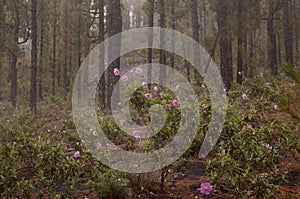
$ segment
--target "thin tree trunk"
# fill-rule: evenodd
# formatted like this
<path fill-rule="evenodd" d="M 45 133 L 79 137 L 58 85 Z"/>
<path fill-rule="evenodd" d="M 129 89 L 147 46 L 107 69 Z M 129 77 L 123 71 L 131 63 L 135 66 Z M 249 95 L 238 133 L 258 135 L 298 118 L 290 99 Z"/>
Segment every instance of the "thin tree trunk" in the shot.
<path fill-rule="evenodd" d="M 175 1 L 172 1 L 171 4 L 171 12 L 172 20 L 171 24 L 172 24 L 171 26 L 173 31 L 174 30 L 175 32 L 176 26 L 175 10 Z M 170 62 L 171 68 L 175 69 L 173 68 L 175 68 L 175 54 L 173 53 L 171 53 Z M 174 45 L 175 41 L 173 40 L 175 39 L 173 34 L 172 39 L 172 50 L 173 52 L 175 47 Z"/>
<path fill-rule="evenodd" d="M 254 37 L 254 32 L 251 32 L 250 37 L 250 41 L 249 41 L 251 45 L 250 46 L 250 52 L 249 57 L 250 67 L 249 76 L 251 79 L 254 75 L 254 68 L 253 70 L 254 64 L 253 65 L 254 61 L 254 51 L 253 47 L 254 49 L 253 45 Z"/>
<path fill-rule="evenodd" d="M 82 51 L 81 50 L 82 46 L 81 31 L 81 13 L 78 13 L 78 25 L 77 36 L 78 40 L 77 49 L 77 65 L 78 69 L 80 68 L 81 64 Z M 81 84 L 82 78 L 81 74 L 82 75 L 80 70 L 79 69 L 78 76 L 78 86 L 77 84 L 78 92 L 78 103 L 80 103 L 81 95 Z"/>
<path fill-rule="evenodd" d="M 274 10 L 273 5 L 271 0 L 269 0 L 269 14 L 267 22 L 267 30 L 269 37 L 268 57 L 268 64 L 270 69 L 271 67 L 271 71 L 273 75 L 277 75 L 278 73 L 278 68 L 277 53 L 276 36 L 274 30 Z"/>
<path fill-rule="evenodd" d="M 41 24 L 40 47 L 39 60 L 40 58 L 39 65 L 39 70 L 38 87 L 38 94 L 41 101 L 43 98 L 43 86 L 42 82 L 43 78 L 43 74 L 44 52 L 44 40 L 45 22 L 45 18 L 43 13 L 44 11 L 43 7 L 41 11 L 43 16 L 42 15 Z"/>
<path fill-rule="evenodd" d="M 30 107 L 34 114 L 35 113 L 36 115 L 37 109 L 36 103 L 37 93 L 36 77 L 37 69 L 37 0 L 32 0 L 32 5 L 31 12 L 32 16 L 31 25 L 31 37 L 32 41 L 31 60 L 32 64 L 31 69 L 31 77 L 30 96 Z"/>
<path fill-rule="evenodd" d="M 110 0 L 108 6 L 108 36 L 110 37 L 121 32 L 122 30 L 122 22 L 121 9 L 121 5 L 120 0 Z M 109 68 L 108 73 L 108 100 L 107 98 L 108 106 L 109 110 L 111 110 L 111 105 L 116 106 L 119 101 L 119 98 L 118 93 L 119 95 L 118 87 L 116 92 L 117 96 L 116 95 L 113 102 L 112 99 L 112 94 L 115 86 L 119 79 L 119 77 L 115 76 L 113 72 L 115 68 L 120 69 L 120 57 L 113 62 Z M 111 57 L 110 53 L 114 53 L 115 54 L 120 55 L 120 50 L 121 40 L 115 40 L 114 42 L 109 44 L 109 52 L 108 56 Z"/>
<path fill-rule="evenodd" d="M 243 82 L 243 64 L 242 51 L 243 45 L 242 47 L 243 41 L 243 13 L 243 0 L 239 0 L 237 1 L 238 7 L 238 11 L 237 15 L 238 23 L 238 38 L 237 45 L 238 50 L 237 55 L 237 82 L 238 84 L 242 84 Z"/>
<path fill-rule="evenodd" d="M 184 61 L 185 63 L 185 67 L 186 69 L 188 82 L 191 83 L 190 72 L 190 65 L 188 61 L 186 59 L 187 55 L 186 54 L 186 47 L 185 47 L 183 35 L 181 35 L 182 47 L 183 47 L 182 51 L 183 50 L 185 61 Z"/>
<path fill-rule="evenodd" d="M 3 64 L 5 55 L 6 31 L 6 26 L 4 22 L 6 21 L 5 7 L 6 3 L 4 1 L 0 1 L 0 73 L 3 67 Z M 2 94 L 0 90 L 0 101 L 2 98 Z M 0 79 L 0 87 L 2 87 L 2 82 Z"/>
<path fill-rule="evenodd" d="M 192 21 L 193 38 L 198 44 L 200 41 L 200 37 L 199 32 L 200 28 L 198 20 L 199 20 L 198 13 L 198 4 L 196 0 L 190 0 L 191 17 Z M 197 67 L 200 65 L 200 56 L 201 55 L 197 54 L 197 45 L 193 46 L 193 56 L 194 62 Z M 199 84 L 200 78 L 199 74 L 196 68 L 194 68 L 194 79 L 197 85 Z"/>
<path fill-rule="evenodd" d="M 278 65 L 282 65 L 282 61 L 281 50 L 281 40 L 279 36 L 277 39 L 278 46 L 277 49 L 277 53 Z"/>
<path fill-rule="evenodd" d="M 125 23 L 125 29 L 128 30 L 130 29 L 130 6 L 128 2 L 128 0 L 125 0 L 126 14 L 126 23 L 125 21 L 126 25 Z M 102 0 L 98 0 L 100 1 Z"/>
<path fill-rule="evenodd" d="M 230 48 L 230 43 L 228 34 L 227 21 L 227 17 L 228 13 L 227 8 L 228 1 L 226 0 L 218 0 L 217 3 L 216 7 L 217 13 L 217 18 L 218 26 L 220 37 L 219 43 L 220 47 L 220 57 L 221 69 L 221 73 L 225 86 L 225 87 L 228 91 L 231 87 L 231 79 L 232 73 L 231 75 L 230 58 L 230 52 L 229 54 Z"/>
<path fill-rule="evenodd" d="M 54 10 L 55 14 L 53 24 L 53 44 L 52 48 L 53 46 L 52 53 L 52 93 L 53 97 L 55 94 L 55 82 L 56 70 L 55 72 L 56 68 L 56 45 L 57 29 L 57 19 L 56 15 L 57 9 L 57 2 L 58 1 L 54 0 Z"/>
<path fill-rule="evenodd" d="M 20 27 L 20 22 L 19 11 L 17 7 L 15 0 L 13 3 L 14 3 L 15 14 L 14 19 L 15 24 L 14 25 L 12 38 L 13 40 L 12 48 L 10 51 L 11 56 L 10 61 L 10 65 L 9 80 L 11 80 L 11 87 L 10 100 L 13 106 L 16 106 L 17 100 L 17 69 L 18 51 L 19 51 L 18 44 L 18 39 Z"/>
<path fill-rule="evenodd" d="M 152 47 L 153 43 L 153 31 L 150 31 L 149 33 L 148 44 L 149 48 L 148 49 L 148 62 L 150 65 L 150 66 L 147 71 L 147 77 L 149 84 L 152 77 L 152 67 L 151 65 L 153 61 L 152 62 L 153 51 Z M 149 8 L 149 19 L 148 24 L 149 22 L 149 27 L 153 27 L 154 25 L 154 0 L 148 0 Z"/>
<path fill-rule="evenodd" d="M 293 48 L 293 36 L 292 25 L 290 22 L 289 5 L 289 1 L 287 0 L 282 0 L 283 4 L 283 17 L 284 35 L 285 46 L 286 62 L 287 62 L 293 65 L 294 65 Z"/>
<path fill-rule="evenodd" d="M 243 76 L 247 76 L 248 74 L 248 66 L 249 62 L 248 51 L 248 46 L 247 41 L 248 43 L 248 37 L 246 32 L 244 32 L 244 60 L 243 64 L 244 62 L 243 69 L 244 73 Z"/>
<path fill-rule="evenodd" d="M 106 85 L 105 68 L 104 64 L 105 58 L 105 51 L 104 46 L 101 46 L 100 52 L 99 63 L 100 71 L 104 71 L 105 72 L 101 75 L 99 85 L 99 98 L 101 105 L 105 108 L 108 106 L 105 104 L 106 92 Z M 105 37 L 105 33 L 104 14 L 104 0 L 99 0 L 99 30 L 99 43 L 101 43 L 104 41 Z"/>
<path fill-rule="evenodd" d="M 165 46 L 165 35 L 164 30 L 161 30 L 160 33 L 160 56 L 159 63 L 162 65 L 166 65 L 166 54 L 165 50 L 163 50 Z M 166 20 L 165 13 L 165 2 L 164 0 L 160 0 L 160 27 L 162 28 L 166 28 L 165 21 Z M 161 84 L 164 84 L 166 75 L 166 69 L 165 67 L 161 67 L 160 75 L 159 79 Z"/>

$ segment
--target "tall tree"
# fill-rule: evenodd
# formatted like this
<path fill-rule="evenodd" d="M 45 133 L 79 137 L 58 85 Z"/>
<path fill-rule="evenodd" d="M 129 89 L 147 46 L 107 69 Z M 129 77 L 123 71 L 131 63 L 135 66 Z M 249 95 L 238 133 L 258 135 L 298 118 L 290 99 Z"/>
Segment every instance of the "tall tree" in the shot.
<path fill-rule="evenodd" d="M 122 29 L 122 24 L 121 5 L 120 0 L 110 0 L 108 4 L 108 36 L 110 37 L 119 33 L 121 33 Z M 115 76 L 113 72 L 115 68 L 120 69 L 120 57 L 114 61 L 110 66 L 108 72 L 108 97 L 107 104 L 108 102 L 108 107 L 111 111 L 111 104 L 116 105 L 118 100 L 118 95 L 115 99 L 115 101 L 111 101 L 113 90 L 115 86 L 119 79 L 119 77 Z M 109 49 L 108 56 L 112 56 L 112 53 L 119 55 L 120 55 L 120 48 L 121 40 L 116 39 L 111 43 L 109 45 Z M 118 94 L 118 90 L 116 93 Z"/>
<path fill-rule="evenodd" d="M 99 33 L 99 43 L 101 43 L 104 41 L 105 37 L 105 24 L 104 19 L 105 15 L 104 10 L 104 0 L 100 0 L 98 1 L 99 19 L 98 29 Z M 105 102 L 106 94 L 106 81 L 105 72 L 104 72 L 100 78 L 99 89 L 99 98 L 100 102 L 105 109 L 106 106 Z M 101 71 L 105 71 L 104 65 L 105 50 L 103 45 L 100 50 L 99 66 Z"/>
<path fill-rule="evenodd" d="M 242 47 L 243 41 L 243 0 L 238 0 L 237 3 L 238 4 L 237 9 L 238 30 L 237 49 L 238 47 L 237 58 L 237 82 L 238 84 L 242 84 L 243 76 L 243 64 L 242 51 L 243 45 Z"/>
<path fill-rule="evenodd" d="M 283 18 L 284 34 L 285 48 L 286 62 L 290 63 L 290 64 L 294 65 L 293 48 L 293 34 L 292 25 L 290 22 L 290 11 L 289 0 L 282 0 L 283 4 Z"/>
<path fill-rule="evenodd" d="M 148 40 L 148 44 L 149 48 L 148 49 L 148 62 L 150 65 L 149 69 L 148 67 L 147 75 L 148 81 L 150 81 L 152 77 L 152 66 L 151 68 L 153 52 L 152 46 L 153 44 L 153 31 L 150 31 L 149 34 Z M 148 19 L 149 27 L 153 27 L 154 25 L 154 0 L 148 0 L 149 12 Z"/>
<path fill-rule="evenodd" d="M 174 0 L 172 1 L 171 2 L 171 26 L 172 30 L 174 30 L 175 32 L 176 28 L 176 23 L 175 8 L 176 4 L 175 0 Z M 174 70 L 175 66 L 175 53 L 171 53 L 170 62 L 171 68 L 173 68 Z M 172 39 L 172 50 L 173 52 L 175 47 L 174 43 L 176 42 L 174 40 L 175 38 L 173 34 Z"/>
<path fill-rule="evenodd" d="M 63 86 L 66 92 L 68 91 L 69 84 L 68 81 L 68 71 L 69 61 L 71 58 L 71 40 L 71 30 L 70 24 L 72 20 L 71 21 L 71 17 L 72 17 L 70 12 L 71 8 L 71 2 L 69 1 L 64 1 L 63 4 L 62 20 L 63 25 L 62 29 L 63 33 L 63 54 L 64 52 L 63 61 Z"/>
<path fill-rule="evenodd" d="M 228 4 L 228 0 L 217 0 L 216 3 L 217 20 L 218 26 L 218 30 L 220 37 L 219 41 L 220 51 L 220 58 L 221 72 L 225 87 L 228 91 L 231 87 L 231 80 L 232 72 L 230 64 L 230 47 L 229 43 L 230 43 L 227 24 L 228 16 L 228 10 L 227 8 Z"/>
<path fill-rule="evenodd" d="M 47 19 L 47 5 L 45 1 L 41 1 L 40 14 L 40 21 L 39 19 L 40 26 L 39 24 L 40 30 L 39 53 L 38 76 L 37 74 L 38 80 L 38 95 L 41 100 L 43 99 L 43 70 L 45 62 L 45 57 L 44 59 L 45 51 L 45 39 Z"/>
<path fill-rule="evenodd" d="M 274 28 L 274 24 L 275 12 L 279 10 L 280 8 L 280 1 L 278 0 L 276 5 L 274 7 L 274 0 L 270 0 L 268 1 L 269 11 L 267 21 L 267 30 L 269 38 L 268 53 L 268 64 L 271 69 L 271 71 L 273 75 L 277 75 L 278 73 L 278 66 L 277 53 L 277 49 L 276 34 Z"/>
<path fill-rule="evenodd" d="M 56 57 L 57 51 L 56 53 L 57 47 L 56 49 L 57 39 L 57 22 L 58 20 L 57 15 L 58 5 L 57 0 L 54 0 L 53 2 L 54 6 L 53 21 L 53 26 L 52 24 L 53 30 L 52 52 L 52 95 L 55 95 L 55 88 L 56 82 L 55 84 L 56 70 Z"/>
<path fill-rule="evenodd" d="M 37 69 L 37 26 L 37 0 L 31 0 L 32 5 L 31 8 L 31 37 L 32 41 L 31 60 L 32 63 L 31 68 L 31 77 L 30 96 L 30 107 L 32 111 L 36 114 L 37 110 L 36 102 L 37 94 L 37 85 L 36 81 Z"/>
<path fill-rule="evenodd" d="M 17 98 L 17 65 L 19 53 L 19 45 L 27 42 L 29 38 L 29 27 L 27 15 L 28 10 L 26 9 L 21 9 L 20 2 L 21 1 L 13 0 L 8 3 L 7 8 L 11 14 L 11 18 L 8 25 L 10 34 L 9 43 L 7 43 L 7 48 L 9 52 L 10 56 L 10 68 L 8 80 L 11 81 L 11 85 L 10 100 L 12 104 L 12 105 L 16 106 Z M 21 33 L 21 29 L 23 33 L 25 28 L 26 35 L 22 34 Z M 22 41 L 18 40 L 23 36 L 24 37 Z M 21 15 L 25 17 L 21 19 Z M 26 20 L 25 25 L 24 24 L 24 20 L 25 22 Z M 26 2 L 21 2 L 24 3 Z"/>
<path fill-rule="evenodd" d="M 192 21 L 193 38 L 198 44 L 200 41 L 200 37 L 199 32 L 200 28 L 199 23 L 198 8 L 198 4 L 197 0 L 190 0 L 191 17 Z M 194 52 L 193 56 L 194 60 L 194 62 L 198 67 L 200 64 L 200 55 L 197 54 L 197 45 L 196 45 L 192 48 L 194 48 L 193 52 Z M 200 78 L 197 70 L 195 67 L 194 72 L 194 76 L 195 82 L 197 82 L 198 83 Z"/>
<path fill-rule="evenodd" d="M 162 65 L 166 65 L 166 54 L 165 50 L 163 50 L 165 46 L 165 35 L 164 28 L 166 28 L 166 24 L 165 5 L 165 1 L 163 0 L 158 1 L 160 2 L 160 27 L 162 28 L 160 32 L 160 50 L 159 63 Z M 165 67 L 161 67 L 159 80 L 162 85 L 165 81 L 166 73 L 166 69 Z"/>
<path fill-rule="evenodd" d="M 0 72 L 2 72 L 3 64 L 4 63 L 6 39 L 6 25 L 5 23 L 6 19 L 6 15 L 5 11 L 6 3 L 4 0 L 0 0 Z M 2 85 L 1 76 L 0 79 L 0 88 Z M 2 95 L 1 90 L 0 92 L 0 101 L 2 97 Z"/>

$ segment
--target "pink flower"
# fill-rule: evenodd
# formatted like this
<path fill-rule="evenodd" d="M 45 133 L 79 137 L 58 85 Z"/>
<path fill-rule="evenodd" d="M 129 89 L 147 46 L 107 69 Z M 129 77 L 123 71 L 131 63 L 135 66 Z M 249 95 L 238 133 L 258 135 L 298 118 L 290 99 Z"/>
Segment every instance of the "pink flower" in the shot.
<path fill-rule="evenodd" d="M 270 144 L 266 144 L 265 146 L 267 149 L 271 151 L 273 148 Z"/>
<path fill-rule="evenodd" d="M 262 72 L 260 72 L 260 77 L 263 78 L 264 77 L 264 73 Z"/>
<path fill-rule="evenodd" d="M 101 143 L 97 142 L 96 147 L 98 149 L 100 149 L 102 147 Z"/>
<path fill-rule="evenodd" d="M 39 153 L 38 158 L 43 159 L 44 158 L 44 154 L 40 154 Z"/>
<path fill-rule="evenodd" d="M 122 82 L 127 82 L 128 80 L 128 76 L 124 75 L 121 77 Z"/>
<path fill-rule="evenodd" d="M 147 93 L 146 92 L 145 97 L 148 99 L 152 99 L 153 96 L 151 95 L 153 94 Z"/>
<path fill-rule="evenodd" d="M 244 100 L 247 100 L 248 98 L 247 94 L 244 93 L 242 96 L 243 101 Z"/>
<path fill-rule="evenodd" d="M 200 188 L 197 189 L 200 190 L 201 193 L 205 195 L 210 195 L 210 194 L 213 190 L 213 188 L 211 184 L 207 182 L 203 183 L 202 183 L 200 187 Z"/>
<path fill-rule="evenodd" d="M 158 87 L 155 87 L 153 88 L 154 92 L 158 92 L 159 88 L 158 90 Z"/>
<path fill-rule="evenodd" d="M 74 158 L 76 159 L 80 157 L 80 152 L 78 151 L 77 150 L 74 154 Z"/>
<path fill-rule="evenodd" d="M 114 70 L 114 74 L 115 76 L 119 76 L 120 74 L 120 72 L 118 68 L 115 68 Z"/>
<path fill-rule="evenodd" d="M 141 84 L 144 89 L 147 89 L 148 87 L 148 83 L 146 82 L 142 82 L 142 84 Z"/>
<path fill-rule="evenodd" d="M 270 87 L 270 83 L 267 82 L 266 85 L 266 87 Z"/>
<path fill-rule="evenodd" d="M 178 107 L 180 105 L 179 101 L 175 100 L 174 99 L 172 103 L 174 107 Z"/>
<path fill-rule="evenodd" d="M 276 105 L 274 105 L 274 110 L 278 110 L 278 106 Z"/>
<path fill-rule="evenodd" d="M 171 110 L 171 105 L 170 104 L 166 104 L 165 107 L 167 110 Z"/>
<path fill-rule="evenodd" d="M 240 70 L 238 73 L 239 76 L 242 76 L 242 72 Z"/>
<path fill-rule="evenodd" d="M 96 138 L 97 135 L 97 131 L 93 131 L 92 135 L 93 133 L 93 137 L 94 135 Z"/>
<path fill-rule="evenodd" d="M 142 142 L 142 139 L 138 132 L 136 131 L 134 131 L 135 136 L 136 140 L 140 142 L 141 140 Z"/>
<path fill-rule="evenodd" d="M 140 68 L 136 68 L 135 73 L 139 75 L 142 75 L 143 71 L 144 70 Z"/>

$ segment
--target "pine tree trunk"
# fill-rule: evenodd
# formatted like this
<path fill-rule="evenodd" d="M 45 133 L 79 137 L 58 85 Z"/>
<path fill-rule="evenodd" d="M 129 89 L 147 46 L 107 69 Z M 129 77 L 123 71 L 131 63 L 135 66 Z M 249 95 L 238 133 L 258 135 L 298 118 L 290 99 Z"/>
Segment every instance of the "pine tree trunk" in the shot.
<path fill-rule="evenodd" d="M 32 112 L 36 114 L 37 110 L 36 102 L 37 94 L 36 74 L 37 72 L 37 0 L 32 0 L 32 6 L 31 11 L 32 15 L 31 28 L 31 36 L 32 42 L 31 59 L 32 64 L 31 69 L 31 77 L 30 96 L 30 107 L 32 111 Z"/>
<path fill-rule="evenodd" d="M 283 18 L 284 34 L 285 46 L 286 62 L 290 63 L 290 64 L 294 65 L 293 48 L 293 36 L 292 25 L 290 22 L 289 5 L 289 4 L 288 0 L 282 0 L 283 4 Z"/>
<path fill-rule="evenodd" d="M 277 53 L 278 65 L 281 65 L 282 63 L 281 48 L 281 40 L 279 36 L 277 39 L 278 48 L 277 46 Z"/>
<path fill-rule="evenodd" d="M 250 52 L 249 57 L 250 65 L 249 76 L 250 78 L 254 77 L 254 49 L 253 45 L 254 37 L 254 32 L 251 32 L 250 35 L 250 41 L 249 41 L 251 45 L 250 46 Z"/>
<path fill-rule="evenodd" d="M 104 108 L 108 106 L 105 104 L 106 92 L 106 82 L 104 61 L 105 55 L 105 51 L 104 46 L 101 46 L 100 53 L 101 53 L 99 59 L 99 66 L 101 71 L 103 71 L 105 72 L 101 75 L 99 85 L 99 99 L 101 104 Z M 101 43 L 104 41 L 105 37 L 105 33 L 104 14 L 104 0 L 99 0 L 99 30 L 99 43 Z"/>
<path fill-rule="evenodd" d="M 238 11 L 237 15 L 238 25 L 238 34 L 237 45 L 238 50 L 237 55 L 237 82 L 238 84 L 242 84 L 243 82 L 243 64 L 242 51 L 243 45 L 242 47 L 243 41 L 243 14 L 242 16 L 243 10 L 243 0 L 238 0 Z"/>
<path fill-rule="evenodd" d="M 175 32 L 176 26 L 175 10 L 175 1 L 172 1 L 171 4 L 171 12 L 172 20 L 171 24 L 172 30 L 174 30 Z M 173 53 L 171 53 L 170 62 L 171 68 L 175 69 L 173 68 L 175 68 L 175 54 Z M 175 47 L 174 45 L 175 41 L 173 40 L 175 39 L 173 34 L 172 39 L 172 50 L 173 52 Z"/>
<path fill-rule="evenodd" d="M 56 15 L 57 9 L 57 0 L 54 0 L 54 10 L 55 14 L 53 24 L 53 38 L 52 55 L 52 94 L 54 97 L 55 93 L 55 84 L 56 68 L 56 45 L 57 29 L 57 19 Z"/>
<path fill-rule="evenodd" d="M 43 74 L 44 52 L 44 40 L 45 22 L 45 18 L 43 13 L 44 11 L 44 9 L 42 7 L 41 14 L 43 15 L 41 21 L 40 43 L 40 47 L 39 52 L 40 50 L 39 57 L 40 61 L 39 62 L 39 70 L 38 87 L 38 94 L 40 99 L 42 100 L 43 98 L 43 86 L 42 82 L 43 78 Z"/>
<path fill-rule="evenodd" d="M 274 10 L 273 5 L 271 0 L 269 0 L 269 14 L 267 22 L 267 31 L 269 36 L 268 59 L 268 64 L 270 69 L 271 67 L 271 71 L 273 75 L 277 75 L 278 73 L 278 68 L 277 53 L 276 36 L 274 30 Z"/>
<path fill-rule="evenodd" d="M 152 47 L 153 43 L 153 31 L 150 31 L 148 41 L 148 47 L 149 45 L 148 52 L 148 62 L 150 65 L 150 66 L 147 71 L 147 77 L 149 84 L 152 77 L 152 67 L 151 65 L 153 61 L 152 62 L 153 51 Z M 149 19 L 148 24 L 149 22 L 149 27 L 153 27 L 154 25 L 154 0 L 148 0 L 149 10 Z"/>
<path fill-rule="evenodd" d="M 198 4 L 196 0 L 190 0 L 191 17 L 192 21 L 193 38 L 198 44 L 200 41 L 200 37 L 199 32 L 200 28 L 198 20 L 199 20 L 198 13 Z M 194 62 L 197 67 L 200 65 L 200 54 L 197 54 L 197 46 L 196 44 L 193 48 L 193 56 Z M 197 85 L 198 85 L 200 80 L 200 76 L 196 68 L 194 68 L 194 79 Z"/>
<path fill-rule="evenodd" d="M 159 63 L 162 65 L 166 65 L 166 54 L 165 50 L 163 50 L 165 46 L 165 35 L 164 30 L 161 30 L 160 35 L 160 54 Z M 165 13 L 165 2 L 164 0 L 160 0 L 160 27 L 162 28 L 166 28 L 165 21 L 166 20 Z M 160 82 L 160 84 L 164 84 L 166 76 L 166 71 L 165 67 L 161 67 L 159 80 Z"/>
<path fill-rule="evenodd" d="M 119 79 L 119 77 L 115 76 L 113 72 L 115 68 L 120 69 L 120 50 L 121 40 L 115 40 L 113 43 L 109 44 L 109 49 L 108 56 L 110 57 L 112 53 L 117 54 L 119 58 L 114 61 L 110 66 L 108 70 L 108 100 L 107 98 L 108 106 L 109 110 L 111 110 L 111 105 L 116 106 L 119 100 L 119 96 L 115 96 L 114 101 L 111 100 L 113 91 L 115 86 Z M 122 22 L 121 9 L 121 5 L 120 0 L 110 0 L 108 6 L 108 36 L 110 37 L 119 33 L 122 32 Z M 115 89 L 117 89 L 116 94 L 118 95 L 118 88 Z"/>
<path fill-rule="evenodd" d="M 12 37 L 13 43 L 11 46 L 12 49 L 10 51 L 11 56 L 10 59 L 10 65 L 9 78 L 7 79 L 11 80 L 11 87 L 10 100 L 13 106 L 16 106 L 17 100 L 17 64 L 19 47 L 18 46 L 18 41 L 20 26 L 20 22 L 19 11 L 15 1 L 13 2 L 15 11 L 14 20 L 13 34 Z"/>
<path fill-rule="evenodd" d="M 227 25 L 227 18 L 228 14 L 227 7 L 228 1 L 226 0 L 218 0 L 216 5 L 217 15 L 218 30 L 220 35 L 219 45 L 220 47 L 220 55 L 221 73 L 225 87 L 228 91 L 231 87 L 231 79 L 232 73 L 230 65 L 230 43 Z"/>

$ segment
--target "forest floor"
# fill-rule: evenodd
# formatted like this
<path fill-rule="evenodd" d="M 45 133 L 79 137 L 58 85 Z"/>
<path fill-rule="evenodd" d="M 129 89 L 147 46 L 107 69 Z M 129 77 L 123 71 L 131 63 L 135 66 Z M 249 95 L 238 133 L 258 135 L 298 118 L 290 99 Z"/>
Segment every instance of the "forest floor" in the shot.
<path fill-rule="evenodd" d="M 170 172 L 163 188 L 160 187 L 160 173 L 155 173 L 145 174 L 144 178 L 141 178 L 139 183 L 141 187 L 136 187 L 136 185 L 131 185 L 135 195 L 131 198 L 154 199 L 165 199 L 169 198 L 180 199 L 189 199 L 202 198 L 198 189 L 201 183 L 207 181 L 208 179 L 205 160 L 194 159 L 187 167 L 188 169 L 184 172 Z M 300 157 L 296 157 L 291 155 L 282 158 L 281 169 L 288 170 L 289 171 L 286 177 L 286 182 L 278 186 L 281 196 L 277 198 L 287 198 L 295 199 L 300 198 Z M 65 108 L 63 109 L 59 106 L 53 106 L 51 110 L 50 109 L 39 111 L 38 122 L 44 125 L 51 125 L 58 129 L 61 128 L 62 121 L 63 121 L 71 117 L 71 108 Z M 81 189 L 76 197 L 77 198 L 97 198 L 95 190 L 90 190 L 83 186 L 77 189 Z M 216 190 L 207 198 L 222 199 L 237 198 L 236 197 L 227 193 Z M 69 129 L 72 133 L 76 133 L 76 129 Z"/>

